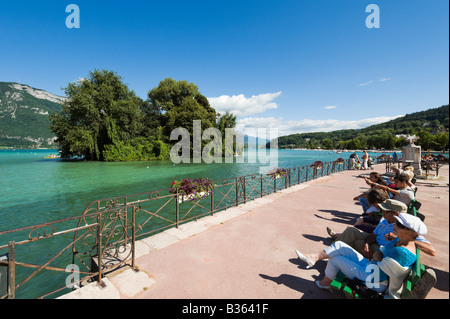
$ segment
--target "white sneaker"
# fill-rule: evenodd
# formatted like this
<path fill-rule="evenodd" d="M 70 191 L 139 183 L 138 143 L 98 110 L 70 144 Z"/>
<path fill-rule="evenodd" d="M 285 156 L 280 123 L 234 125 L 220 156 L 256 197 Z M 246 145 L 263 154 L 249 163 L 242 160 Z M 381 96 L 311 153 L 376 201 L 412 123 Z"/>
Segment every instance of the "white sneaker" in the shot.
<path fill-rule="evenodd" d="M 298 254 L 299 259 L 305 262 L 308 266 L 305 268 L 308 269 L 314 266 L 314 262 L 310 260 L 310 259 L 306 257 L 301 253 L 297 250 L 296 251 L 297 256 Z"/>

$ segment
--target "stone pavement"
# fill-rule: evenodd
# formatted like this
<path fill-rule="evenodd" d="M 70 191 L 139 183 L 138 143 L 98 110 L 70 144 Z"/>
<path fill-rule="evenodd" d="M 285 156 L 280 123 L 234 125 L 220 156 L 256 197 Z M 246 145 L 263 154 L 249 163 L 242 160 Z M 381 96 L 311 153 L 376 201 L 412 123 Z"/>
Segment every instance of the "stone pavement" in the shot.
<path fill-rule="evenodd" d="M 344 298 L 341 293 L 319 290 L 313 281 L 322 278 L 326 262 L 319 262 L 311 269 L 306 269 L 304 264 L 296 257 L 295 248 L 305 253 L 317 252 L 332 242 L 326 231 L 327 226 L 338 232 L 353 224 L 362 211 L 352 198 L 369 188 L 362 179 L 356 178 L 359 174 L 370 173 L 363 171 L 345 171 L 295 186 L 250 202 L 180 226 L 137 242 L 137 260 L 138 272 L 125 268 L 105 278 L 106 288 L 100 288 L 95 282 L 60 298 L 68 298 L 208 299 L 297 299 L 301 298 L 328 299 Z M 421 212 L 425 214 L 428 231 L 427 239 L 434 245 L 437 254 L 434 258 L 421 253 L 421 262 L 436 271 L 437 283 L 428 295 L 428 299 L 449 299 L 449 206 L 448 165 L 440 170 L 441 178 L 437 180 L 418 180 L 417 198 L 422 204 Z M 375 165 L 375 171 L 384 173 L 384 165 Z"/>

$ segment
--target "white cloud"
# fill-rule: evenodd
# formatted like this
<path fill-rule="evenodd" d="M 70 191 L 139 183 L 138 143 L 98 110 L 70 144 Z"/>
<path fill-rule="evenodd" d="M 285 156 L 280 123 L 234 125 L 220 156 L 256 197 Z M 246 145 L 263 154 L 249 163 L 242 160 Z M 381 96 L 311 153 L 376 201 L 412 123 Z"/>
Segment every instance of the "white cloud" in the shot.
<path fill-rule="evenodd" d="M 365 86 L 371 84 L 375 82 L 374 80 L 372 80 L 362 83 L 359 84 L 360 87 Z M 381 82 L 385 82 L 391 80 L 391 78 L 385 77 L 386 78 L 382 78 L 377 81 Z"/>
<path fill-rule="evenodd" d="M 222 113 L 228 111 L 238 116 L 246 116 L 259 113 L 262 113 L 270 109 L 277 109 L 278 105 L 272 101 L 283 93 L 281 91 L 276 93 L 271 93 L 261 94 L 247 98 L 243 94 L 230 96 L 226 95 L 223 95 L 219 97 L 212 98 L 208 98 L 211 105 L 217 112 Z"/>
<path fill-rule="evenodd" d="M 297 121 L 289 120 L 283 120 L 283 118 L 265 117 L 250 117 L 237 120 L 236 130 L 250 135 L 255 132 L 258 128 L 273 129 L 278 129 L 278 136 L 281 136 L 298 133 L 319 132 L 326 132 L 344 129 L 361 129 L 373 125 L 389 121 L 404 115 L 396 115 L 398 116 L 369 118 L 358 120 L 346 121 L 330 119 L 326 120 L 316 120 L 306 119 Z"/>
<path fill-rule="evenodd" d="M 324 109 L 334 109 L 338 107 L 335 105 L 333 106 L 325 106 Z"/>
<path fill-rule="evenodd" d="M 359 84 L 360 87 L 368 85 L 374 82 L 375 81 L 371 80 L 370 81 Z"/>

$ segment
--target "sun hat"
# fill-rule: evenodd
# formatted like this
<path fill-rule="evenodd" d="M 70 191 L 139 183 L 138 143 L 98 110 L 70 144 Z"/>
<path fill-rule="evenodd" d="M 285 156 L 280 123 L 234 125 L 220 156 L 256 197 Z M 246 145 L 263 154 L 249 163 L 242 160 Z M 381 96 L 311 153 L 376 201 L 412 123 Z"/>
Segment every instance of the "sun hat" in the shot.
<path fill-rule="evenodd" d="M 400 213 L 406 213 L 407 209 L 407 207 L 404 203 L 397 200 L 391 199 L 387 199 L 385 203 L 379 203 L 378 206 L 383 210 L 388 211 L 392 211 Z"/>
<path fill-rule="evenodd" d="M 418 235 L 422 235 L 423 236 L 427 234 L 427 228 L 425 224 L 417 217 L 410 214 L 404 213 L 402 213 L 397 216 L 395 216 L 398 222 L 400 223 L 411 230 L 415 231 Z"/>

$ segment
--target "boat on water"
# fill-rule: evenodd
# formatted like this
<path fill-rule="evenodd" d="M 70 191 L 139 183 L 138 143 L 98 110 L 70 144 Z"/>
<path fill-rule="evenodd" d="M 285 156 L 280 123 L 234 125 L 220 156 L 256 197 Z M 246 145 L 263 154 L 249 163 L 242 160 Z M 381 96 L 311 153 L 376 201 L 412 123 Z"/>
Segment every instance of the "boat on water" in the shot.
<path fill-rule="evenodd" d="M 50 155 L 43 157 L 46 159 L 53 159 L 60 158 L 60 156 L 59 155 L 51 154 Z"/>

